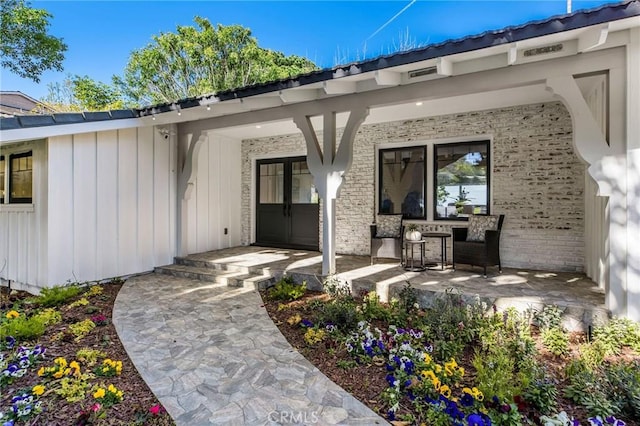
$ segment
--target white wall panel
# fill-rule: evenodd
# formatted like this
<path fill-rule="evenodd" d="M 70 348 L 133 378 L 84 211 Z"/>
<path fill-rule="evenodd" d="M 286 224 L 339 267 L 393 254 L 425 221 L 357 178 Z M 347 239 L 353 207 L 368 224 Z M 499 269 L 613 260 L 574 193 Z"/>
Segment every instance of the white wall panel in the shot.
<path fill-rule="evenodd" d="M 240 245 L 241 225 L 240 195 L 241 181 L 240 165 L 241 149 L 241 141 L 209 133 L 208 141 L 203 142 L 198 157 L 197 175 L 194 190 L 189 201 L 188 234 L 188 253 L 201 252 Z"/>
<path fill-rule="evenodd" d="M 73 244 L 74 248 L 73 257 L 73 280 L 81 282 L 92 280 L 96 276 L 97 226 L 97 204 L 96 177 L 97 173 L 96 136 L 95 132 L 73 136 L 73 213 L 74 221 Z"/>
<path fill-rule="evenodd" d="M 123 275 L 142 271 L 138 269 L 137 260 L 138 193 L 137 170 L 137 129 L 132 129 L 119 130 L 118 153 L 118 217 L 119 227 L 118 231 L 119 245 L 118 255 L 119 269 Z"/>
<path fill-rule="evenodd" d="M 118 131 L 101 132 L 97 134 L 97 174 L 96 189 L 97 193 L 96 230 L 97 241 L 96 260 L 96 277 L 112 277 L 118 275 L 118 258 L 114 254 L 118 252 L 118 170 Z"/>
<path fill-rule="evenodd" d="M 175 230 L 175 195 L 174 181 L 175 177 L 175 166 L 173 163 L 174 158 L 172 155 L 172 143 L 162 137 L 158 137 L 157 132 L 154 132 L 153 143 L 153 180 L 154 184 L 153 191 L 153 203 L 154 219 L 153 223 L 154 227 L 153 231 L 154 239 L 155 254 L 154 264 L 167 263 L 165 259 L 170 259 L 174 254 L 175 241 L 173 237 Z"/>
<path fill-rule="evenodd" d="M 138 266 L 138 271 L 146 265 L 153 264 L 154 258 L 153 250 L 154 244 L 154 204 L 153 200 L 154 192 L 153 188 L 154 184 L 153 180 L 154 158 L 153 152 L 154 147 L 153 135 L 154 131 L 152 127 L 138 128 L 137 146 L 138 150 L 137 155 L 138 160 L 137 175 L 137 191 L 138 203 L 137 234 Z"/>
<path fill-rule="evenodd" d="M 62 284 L 69 280 L 73 279 L 74 227 L 73 179 L 74 175 L 73 135 L 49 138 L 48 187 L 48 219 L 49 229 L 47 237 L 49 271 L 47 281 L 48 285 Z"/>

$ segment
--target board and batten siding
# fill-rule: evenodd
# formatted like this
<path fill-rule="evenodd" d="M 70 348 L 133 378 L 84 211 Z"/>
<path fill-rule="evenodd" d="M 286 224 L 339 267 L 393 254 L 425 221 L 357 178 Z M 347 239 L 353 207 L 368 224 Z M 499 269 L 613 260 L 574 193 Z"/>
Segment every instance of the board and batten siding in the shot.
<path fill-rule="evenodd" d="M 241 141 L 209 132 L 207 140 L 203 142 L 198 154 L 195 187 L 188 202 L 188 239 L 187 252 L 191 254 L 230 247 L 239 246 L 241 241 Z"/>
<path fill-rule="evenodd" d="M 0 149 L 0 153 L 23 152 L 31 150 L 33 154 L 33 185 L 32 204 L 7 204 L 0 206 L 0 281 L 4 283 L 9 282 L 12 288 L 35 292 L 37 288 L 46 284 L 47 276 L 46 236 L 47 230 L 47 193 L 46 189 L 47 175 L 47 146 L 45 140 L 39 140 L 4 146 Z"/>
<path fill-rule="evenodd" d="M 49 211 L 48 220 L 48 285 L 62 284 L 68 281 L 87 281 L 104 279 L 148 271 L 159 265 L 171 263 L 175 254 L 176 224 L 176 144 L 174 138 L 166 139 L 151 127 L 143 127 L 54 137 L 49 139 L 48 186 Z"/>

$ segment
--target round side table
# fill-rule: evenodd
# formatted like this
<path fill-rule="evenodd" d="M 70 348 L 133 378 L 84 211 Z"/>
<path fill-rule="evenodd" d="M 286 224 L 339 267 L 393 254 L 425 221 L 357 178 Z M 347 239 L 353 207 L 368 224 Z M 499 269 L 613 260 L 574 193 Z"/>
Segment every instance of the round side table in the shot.
<path fill-rule="evenodd" d="M 404 240 L 404 247 L 405 253 L 404 257 L 405 261 L 404 265 L 404 269 L 408 271 L 425 271 L 424 259 L 425 245 L 425 239 L 419 240 Z M 420 253 L 420 262 L 417 266 L 414 257 L 414 248 L 417 247 Z"/>

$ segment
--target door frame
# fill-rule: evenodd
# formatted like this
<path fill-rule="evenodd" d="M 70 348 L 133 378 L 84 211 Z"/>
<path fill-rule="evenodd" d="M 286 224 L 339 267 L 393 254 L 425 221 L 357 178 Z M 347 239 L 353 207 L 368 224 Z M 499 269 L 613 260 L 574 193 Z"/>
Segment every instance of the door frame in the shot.
<path fill-rule="evenodd" d="M 257 172 L 257 165 L 258 161 L 271 159 L 295 157 L 306 157 L 307 153 L 306 150 L 296 150 L 283 153 L 284 152 L 275 153 L 269 153 L 250 156 L 251 167 L 250 174 L 251 178 L 250 199 L 250 207 L 249 222 L 247 225 L 250 231 L 248 245 L 255 244 L 257 233 L 257 189 L 259 176 Z"/>

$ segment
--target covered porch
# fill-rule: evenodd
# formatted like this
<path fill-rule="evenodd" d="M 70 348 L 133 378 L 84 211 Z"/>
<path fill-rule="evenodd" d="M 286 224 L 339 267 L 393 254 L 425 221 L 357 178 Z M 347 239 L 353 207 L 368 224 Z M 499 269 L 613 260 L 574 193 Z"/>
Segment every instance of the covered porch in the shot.
<path fill-rule="evenodd" d="M 498 311 L 513 307 L 521 311 L 528 309 L 541 310 L 544 306 L 555 305 L 563 309 L 563 324 L 569 330 L 586 331 L 589 326 L 606 320 L 610 312 L 605 308 L 605 292 L 582 273 L 539 271 L 504 267 L 502 275 L 495 269 L 490 270 L 487 278 L 482 278 L 482 269 L 460 264 L 455 271 L 449 266 L 442 271 L 439 266 L 420 272 L 406 272 L 398 261 L 382 261 L 371 265 L 369 256 L 347 255 L 337 254 L 336 259 L 337 277 L 340 281 L 348 284 L 354 293 L 376 290 L 382 301 L 388 301 L 408 283 L 416 289 L 421 306 L 426 307 L 437 297 L 449 289 L 460 292 L 467 301 L 481 300 L 490 310 L 494 304 Z M 273 284 L 285 274 L 294 277 L 298 283 L 306 280 L 308 288 L 318 290 L 322 289 L 322 252 L 252 246 L 240 246 L 176 258 L 176 264 L 156 268 L 156 271 L 172 275 L 239 286 L 254 286 L 261 289 Z"/>

